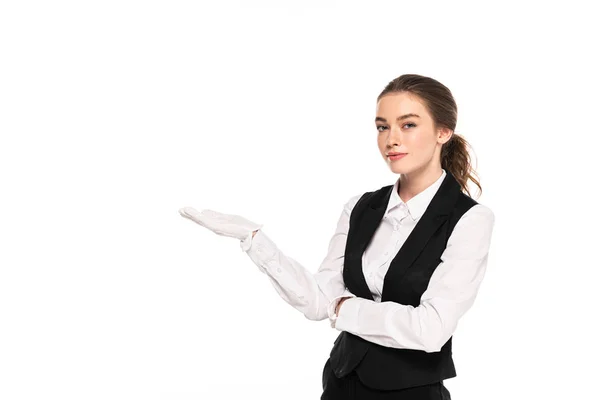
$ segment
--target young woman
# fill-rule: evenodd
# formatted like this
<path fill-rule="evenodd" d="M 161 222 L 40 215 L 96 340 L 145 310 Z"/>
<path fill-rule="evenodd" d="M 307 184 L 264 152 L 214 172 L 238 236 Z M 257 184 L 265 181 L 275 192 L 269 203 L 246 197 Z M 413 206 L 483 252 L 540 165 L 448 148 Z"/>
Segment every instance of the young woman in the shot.
<path fill-rule="evenodd" d="M 281 297 L 311 320 L 329 319 L 332 327 L 340 331 L 323 370 L 323 399 L 399 399 L 451 399 L 450 394 L 442 381 L 456 376 L 452 355 L 452 336 L 462 315 L 472 306 L 485 273 L 494 221 L 492 210 L 470 198 L 467 181 L 471 180 L 481 189 L 472 167 L 465 139 L 454 133 L 457 120 L 457 106 L 449 89 L 433 78 L 407 73 L 391 81 L 377 98 L 375 122 L 379 152 L 393 173 L 400 175 L 395 183 L 351 197 L 344 206 L 326 256 L 315 274 L 282 252 L 262 230 L 262 226 L 240 216 L 186 207 L 179 210 L 180 214 L 220 235 L 239 239 L 241 247 L 268 277 Z"/>

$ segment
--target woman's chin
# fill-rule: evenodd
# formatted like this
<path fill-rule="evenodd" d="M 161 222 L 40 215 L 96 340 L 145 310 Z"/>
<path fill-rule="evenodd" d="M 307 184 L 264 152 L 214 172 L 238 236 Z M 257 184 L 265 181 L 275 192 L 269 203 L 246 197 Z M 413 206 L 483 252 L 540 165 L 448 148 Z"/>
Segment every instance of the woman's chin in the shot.
<path fill-rule="evenodd" d="M 388 161 L 388 166 L 392 172 L 399 174 L 401 173 L 405 173 L 405 171 L 409 169 L 408 168 L 400 162 L 398 162 L 402 160 L 399 160 L 395 161 Z"/>

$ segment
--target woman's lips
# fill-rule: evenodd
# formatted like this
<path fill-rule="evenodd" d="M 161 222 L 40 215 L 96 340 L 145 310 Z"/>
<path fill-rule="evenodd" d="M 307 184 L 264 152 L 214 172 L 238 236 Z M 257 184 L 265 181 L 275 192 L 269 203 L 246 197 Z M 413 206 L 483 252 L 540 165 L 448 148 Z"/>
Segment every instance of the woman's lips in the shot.
<path fill-rule="evenodd" d="M 388 158 L 393 161 L 396 160 L 400 159 L 407 155 L 409 153 L 390 153 L 389 155 L 388 153 Z"/>

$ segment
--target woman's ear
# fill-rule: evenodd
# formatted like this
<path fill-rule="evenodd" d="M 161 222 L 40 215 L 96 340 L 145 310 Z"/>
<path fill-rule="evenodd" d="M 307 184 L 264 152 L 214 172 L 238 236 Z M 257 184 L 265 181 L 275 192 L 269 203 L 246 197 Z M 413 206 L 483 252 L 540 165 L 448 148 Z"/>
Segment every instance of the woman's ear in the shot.
<path fill-rule="evenodd" d="M 450 140 L 451 140 L 453 135 L 453 131 L 447 128 L 441 128 L 439 129 L 438 130 L 438 138 L 437 136 L 438 143 L 444 144 Z"/>

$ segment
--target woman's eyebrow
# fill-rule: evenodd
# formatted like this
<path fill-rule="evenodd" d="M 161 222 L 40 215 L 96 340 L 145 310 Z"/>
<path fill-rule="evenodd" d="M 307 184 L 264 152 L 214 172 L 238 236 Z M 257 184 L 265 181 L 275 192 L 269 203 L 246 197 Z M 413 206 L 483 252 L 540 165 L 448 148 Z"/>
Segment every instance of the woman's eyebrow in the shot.
<path fill-rule="evenodd" d="M 399 120 L 405 119 L 411 117 L 420 118 L 420 116 L 416 114 L 412 113 L 411 113 L 400 116 L 395 120 L 397 121 L 401 121 Z M 375 119 L 375 122 L 379 121 L 386 122 L 388 121 L 385 118 L 377 116 Z"/>

